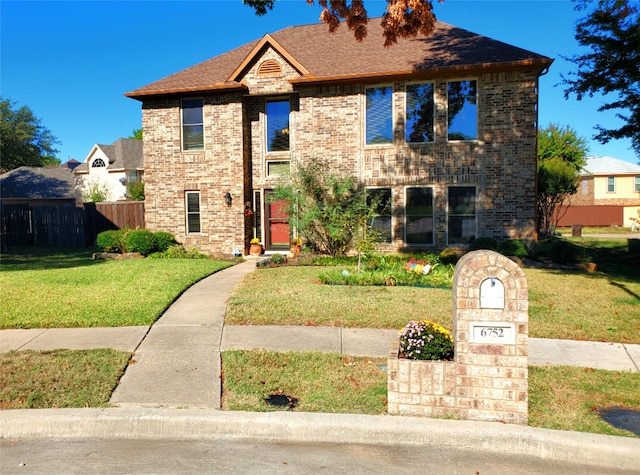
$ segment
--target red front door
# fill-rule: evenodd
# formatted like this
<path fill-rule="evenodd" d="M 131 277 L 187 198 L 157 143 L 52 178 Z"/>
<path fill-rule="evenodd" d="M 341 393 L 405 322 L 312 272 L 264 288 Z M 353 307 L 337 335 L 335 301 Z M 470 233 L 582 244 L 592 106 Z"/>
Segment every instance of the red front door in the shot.
<path fill-rule="evenodd" d="M 265 216 L 266 224 L 266 250 L 288 250 L 290 246 L 290 238 L 289 217 L 286 208 L 286 202 L 280 201 L 271 202 L 267 199 L 265 204 L 266 208 Z"/>

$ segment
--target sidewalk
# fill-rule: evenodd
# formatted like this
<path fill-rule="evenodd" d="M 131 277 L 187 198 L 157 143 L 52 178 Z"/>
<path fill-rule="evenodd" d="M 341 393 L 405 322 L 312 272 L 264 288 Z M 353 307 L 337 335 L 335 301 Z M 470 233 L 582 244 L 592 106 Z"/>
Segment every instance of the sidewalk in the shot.
<path fill-rule="evenodd" d="M 248 326 L 224 325 L 221 330 L 217 326 L 191 323 L 173 324 L 163 318 L 154 325 L 154 331 L 147 335 L 151 327 L 131 327 L 62 329 L 4 330 L 0 332 L 0 352 L 15 350 L 39 350 L 113 348 L 124 351 L 136 352 L 135 360 L 139 363 L 146 352 L 150 354 L 154 348 L 162 354 L 183 351 L 187 354 L 198 351 L 198 341 L 204 339 L 206 345 L 215 346 L 215 351 L 262 349 L 272 351 L 308 351 L 333 352 L 357 356 L 386 357 L 391 343 L 397 336 L 397 330 L 388 330 L 353 328 L 297 326 Z M 551 365 L 562 365 L 621 371 L 640 372 L 640 345 L 633 344 L 529 338 L 529 364 L 534 366 Z M 162 335 L 167 336 L 168 331 L 172 338 L 163 340 Z M 184 343 L 184 350 L 179 349 Z M 210 332 L 209 336 L 201 335 Z"/>

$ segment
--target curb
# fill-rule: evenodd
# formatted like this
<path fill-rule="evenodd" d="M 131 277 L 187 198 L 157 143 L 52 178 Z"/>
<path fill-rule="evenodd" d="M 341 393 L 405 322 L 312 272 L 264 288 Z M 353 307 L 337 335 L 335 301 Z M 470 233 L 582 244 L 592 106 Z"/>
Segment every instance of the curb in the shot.
<path fill-rule="evenodd" d="M 0 437 L 7 439 L 32 438 L 61 438 L 184 439 L 230 440 L 241 439 L 327 443 L 450 447 L 458 450 L 477 451 L 522 456 L 573 464 L 587 465 L 604 469 L 637 470 L 640 465 L 640 439 L 543 429 L 500 423 L 419 418 L 399 416 L 277 412 L 259 413 L 218 411 L 213 409 L 188 409 L 127 407 L 102 409 L 52 409 L 0 411 Z"/>

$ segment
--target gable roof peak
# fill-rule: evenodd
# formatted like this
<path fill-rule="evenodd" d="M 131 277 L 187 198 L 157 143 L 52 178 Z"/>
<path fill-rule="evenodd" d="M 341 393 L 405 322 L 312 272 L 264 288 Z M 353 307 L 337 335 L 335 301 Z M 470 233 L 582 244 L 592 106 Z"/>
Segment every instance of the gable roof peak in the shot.
<path fill-rule="evenodd" d="M 280 44 L 268 33 L 261 38 L 251 51 L 231 74 L 227 80 L 227 82 L 234 82 L 239 81 L 242 75 L 253 61 L 259 57 L 264 49 L 268 46 L 272 48 L 281 56 L 286 60 L 297 70 L 303 75 L 309 75 L 309 71 L 300 63 Z"/>

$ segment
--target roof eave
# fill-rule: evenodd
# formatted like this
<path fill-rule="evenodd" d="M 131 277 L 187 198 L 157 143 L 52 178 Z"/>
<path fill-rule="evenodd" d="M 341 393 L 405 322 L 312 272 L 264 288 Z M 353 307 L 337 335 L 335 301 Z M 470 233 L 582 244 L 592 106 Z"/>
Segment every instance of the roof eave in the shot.
<path fill-rule="evenodd" d="M 157 96 L 180 95 L 202 93 L 231 92 L 237 91 L 241 92 L 245 92 L 249 89 L 246 85 L 238 83 L 220 83 L 215 85 L 165 89 L 158 89 L 142 91 L 139 90 L 125 93 L 124 96 L 138 100 L 143 100 L 146 98 Z"/>
<path fill-rule="evenodd" d="M 528 69 L 537 69 L 538 76 L 553 63 L 553 59 L 547 58 L 533 59 L 503 63 L 486 63 L 469 65 L 451 66 L 422 69 L 401 70 L 376 73 L 353 74 L 317 77 L 312 75 L 290 80 L 291 85 L 309 85 L 319 83 L 350 83 L 366 81 L 413 79 L 419 78 L 424 79 L 479 74 L 491 72 L 507 72 Z"/>

